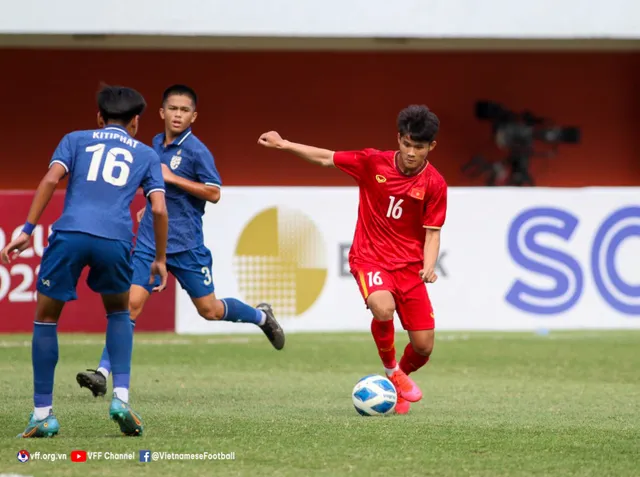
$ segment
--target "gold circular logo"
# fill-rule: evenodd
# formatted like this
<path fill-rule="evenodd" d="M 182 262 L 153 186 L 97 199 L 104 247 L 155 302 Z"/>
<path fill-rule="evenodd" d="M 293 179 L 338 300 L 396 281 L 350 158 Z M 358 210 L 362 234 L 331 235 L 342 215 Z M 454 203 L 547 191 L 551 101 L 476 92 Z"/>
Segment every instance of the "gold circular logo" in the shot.
<path fill-rule="evenodd" d="M 272 304 L 276 316 L 293 317 L 301 315 L 313 305 L 320 295 L 327 279 L 326 250 L 322 235 L 312 220 L 300 211 L 284 207 L 272 207 L 262 211 L 252 218 L 242 231 L 236 247 L 234 258 L 234 269 L 239 285 L 240 292 L 248 303 L 255 304 L 263 301 Z"/>

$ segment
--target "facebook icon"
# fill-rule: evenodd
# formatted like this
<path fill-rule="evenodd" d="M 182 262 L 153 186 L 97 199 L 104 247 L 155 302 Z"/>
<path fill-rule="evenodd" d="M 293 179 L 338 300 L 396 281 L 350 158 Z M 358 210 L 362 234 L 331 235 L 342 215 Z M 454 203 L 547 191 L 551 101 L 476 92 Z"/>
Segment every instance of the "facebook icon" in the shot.
<path fill-rule="evenodd" d="M 144 463 L 150 462 L 151 456 L 151 451 L 147 450 L 140 450 L 139 457 L 140 462 L 146 462 Z"/>

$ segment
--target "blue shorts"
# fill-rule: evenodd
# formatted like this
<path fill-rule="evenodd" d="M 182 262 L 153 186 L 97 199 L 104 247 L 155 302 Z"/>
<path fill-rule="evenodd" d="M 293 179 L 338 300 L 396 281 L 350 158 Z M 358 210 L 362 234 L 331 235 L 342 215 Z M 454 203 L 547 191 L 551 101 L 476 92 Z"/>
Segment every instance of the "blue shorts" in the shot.
<path fill-rule="evenodd" d="M 124 241 L 108 239 L 84 233 L 59 231 L 52 234 L 49 238 L 49 243 L 44 252 L 42 259 L 36 288 L 38 293 L 56 300 L 65 302 L 77 299 L 76 286 L 83 270 L 87 265 L 91 268 L 86 282 L 92 290 L 101 294 L 117 294 L 126 292 L 130 289 L 133 270 L 131 263 L 131 244 Z"/>
<path fill-rule="evenodd" d="M 209 295 L 215 291 L 211 273 L 212 267 L 212 256 L 209 250 L 203 245 L 195 249 L 167 255 L 167 269 L 177 280 L 191 298 L 198 298 Z M 133 284 L 143 287 L 151 294 L 154 287 L 160 284 L 159 277 L 150 285 L 150 268 L 155 256 L 155 252 L 147 247 L 138 245 L 133 254 Z"/>

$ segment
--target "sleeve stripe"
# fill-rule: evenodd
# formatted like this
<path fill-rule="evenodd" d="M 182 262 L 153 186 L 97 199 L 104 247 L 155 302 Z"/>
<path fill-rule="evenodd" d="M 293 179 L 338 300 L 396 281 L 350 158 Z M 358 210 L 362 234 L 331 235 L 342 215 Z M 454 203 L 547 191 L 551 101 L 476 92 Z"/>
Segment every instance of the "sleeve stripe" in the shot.
<path fill-rule="evenodd" d="M 221 185 L 219 184 L 207 182 L 206 181 L 205 185 L 209 186 L 218 187 L 216 188 L 221 188 Z"/>
<path fill-rule="evenodd" d="M 147 198 L 151 193 L 155 192 L 159 192 L 166 193 L 165 190 L 165 189 L 160 188 L 157 188 L 150 190 L 146 195 Z"/>
<path fill-rule="evenodd" d="M 54 163 L 57 163 L 63 166 L 67 173 L 69 173 L 69 170 L 66 164 L 59 160 L 54 160 L 50 162 L 49 168 L 51 168 Z"/>

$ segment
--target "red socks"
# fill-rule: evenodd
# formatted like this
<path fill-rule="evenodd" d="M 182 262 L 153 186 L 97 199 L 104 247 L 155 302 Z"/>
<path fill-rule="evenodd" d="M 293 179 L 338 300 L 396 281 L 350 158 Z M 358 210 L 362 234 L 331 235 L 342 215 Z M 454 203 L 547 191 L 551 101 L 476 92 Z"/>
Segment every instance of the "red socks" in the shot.
<path fill-rule="evenodd" d="M 397 363 L 394 343 L 395 333 L 393 320 L 381 321 L 373 318 L 371 325 L 371 331 L 375 342 L 377 346 L 379 355 L 385 368 L 392 369 L 396 367 Z"/>
<path fill-rule="evenodd" d="M 397 366 L 395 348 L 394 343 L 395 333 L 393 320 L 383 321 L 373 319 L 371 325 L 371 331 L 384 367 L 387 369 L 393 369 Z M 424 356 L 419 354 L 415 351 L 410 343 L 408 343 L 399 364 L 400 369 L 407 375 L 423 367 L 429 360 L 429 356 Z"/>
<path fill-rule="evenodd" d="M 404 373 L 408 375 L 412 372 L 416 371 L 426 364 L 429 360 L 429 356 L 424 356 L 419 354 L 415 351 L 409 342 L 405 348 L 404 353 L 401 359 L 400 364 L 400 368 Z"/>

